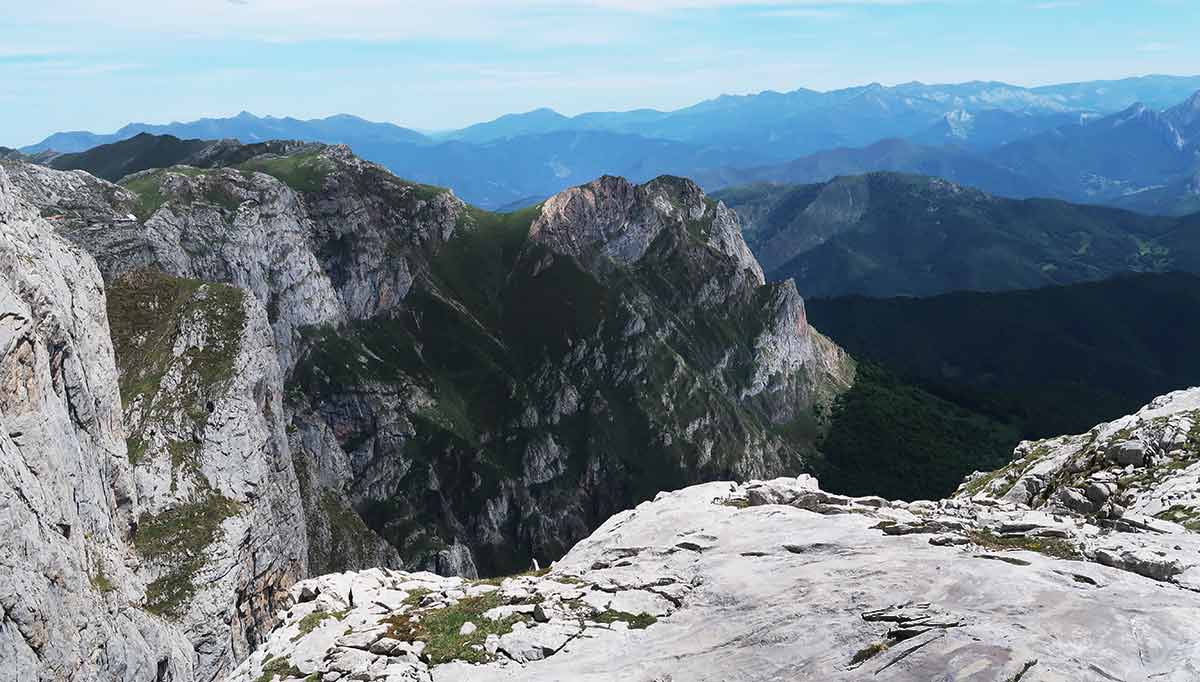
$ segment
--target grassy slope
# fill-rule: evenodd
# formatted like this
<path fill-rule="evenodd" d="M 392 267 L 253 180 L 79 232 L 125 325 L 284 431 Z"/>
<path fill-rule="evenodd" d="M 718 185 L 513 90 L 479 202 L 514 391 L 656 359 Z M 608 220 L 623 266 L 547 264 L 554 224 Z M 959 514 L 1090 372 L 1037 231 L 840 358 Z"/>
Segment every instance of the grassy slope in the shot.
<path fill-rule="evenodd" d="M 1132 412 L 1157 394 L 1200 383 L 1200 356 L 1194 352 L 1194 340 L 1200 333 L 1200 276 L 1184 274 L 1128 276 L 1096 283 L 1001 293 L 957 293 L 925 299 L 872 299 L 857 297 L 807 301 L 811 320 L 853 354 L 882 362 L 903 376 L 944 397 L 1016 425 L 1027 438 L 1085 431 L 1096 423 Z"/>
<path fill-rule="evenodd" d="M 1159 237 L 1176 229 L 1177 220 L 1144 216 L 1115 209 L 1076 205 L 1050 200 L 1012 200 L 996 198 L 971 190 L 955 190 L 928 178 L 891 174 L 838 179 L 824 186 L 754 187 L 727 193 L 726 200 L 748 220 L 747 238 L 752 250 L 763 254 L 772 280 L 794 278 L 806 297 L 857 294 L 878 296 L 907 295 L 924 296 L 958 290 L 1010 290 L 1101 279 L 1118 273 L 1134 271 L 1200 270 L 1200 262 L 1191 243 L 1200 238 L 1200 230 L 1189 233 L 1189 240 L 1166 242 Z M 858 211 L 866 201 L 865 215 L 842 226 L 831 220 L 825 211 L 805 211 L 811 206 L 833 207 L 835 216 L 848 213 L 852 194 Z M 814 246 L 811 236 L 828 232 L 828 240 Z M 780 252 L 791 258 L 781 261 Z"/>
<path fill-rule="evenodd" d="M 854 495 L 874 494 L 894 499 L 936 499 L 952 492 L 967 474 L 977 470 L 992 470 L 1010 461 L 1013 448 L 1019 440 L 1015 429 L 994 419 L 968 410 L 903 381 L 887 370 L 873 363 L 860 363 L 855 387 L 837 400 L 831 418 L 831 427 L 819 446 L 826 460 L 818 473 L 824 489 Z"/>

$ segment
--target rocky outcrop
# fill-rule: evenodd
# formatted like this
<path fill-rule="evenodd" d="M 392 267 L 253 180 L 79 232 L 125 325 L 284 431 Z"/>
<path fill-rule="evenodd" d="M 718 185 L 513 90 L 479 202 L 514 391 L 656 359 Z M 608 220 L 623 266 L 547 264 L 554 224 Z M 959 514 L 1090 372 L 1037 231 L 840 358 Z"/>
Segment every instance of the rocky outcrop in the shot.
<path fill-rule="evenodd" d="M 1200 564 L 1200 535 L 1177 529 L 1168 536 L 1134 529 L 1107 532 L 1104 542 L 1125 549 L 1092 556 L 1078 551 L 1101 532 L 1078 516 L 1053 516 L 1013 503 L 981 504 L 962 499 L 911 503 L 834 495 L 820 490 L 813 478 L 806 476 L 745 484 L 711 483 L 672 492 L 614 516 L 547 571 L 484 582 L 381 570 L 327 576 L 295 585 L 284 625 L 228 681 L 275 679 L 427 680 L 434 682 L 508 680 L 596 680 L 941 679 L 948 675 L 990 680 L 1194 679 L 1200 672 L 1194 653 L 1200 633 L 1192 614 L 1200 605 L 1200 585 L 1142 568 L 1167 555 L 1188 575 Z M 1144 540 L 1154 549 L 1131 549 Z"/>
<path fill-rule="evenodd" d="M 1087 434 L 1021 443 L 1011 464 L 993 472 L 976 474 L 959 489 L 958 497 L 981 501 L 996 501 L 1020 504 L 1054 513 L 1072 513 L 1086 516 L 1108 527 L 1154 527 L 1181 524 L 1194 531 L 1200 531 L 1200 389 L 1193 388 L 1159 397 L 1137 413 L 1093 428 Z"/>
<path fill-rule="evenodd" d="M 0 680 L 184 680 L 193 678 L 193 651 L 182 630 L 138 608 L 145 595 L 129 541 L 140 507 L 133 472 L 127 458 L 103 283 L 92 259 L 53 234 L 53 229 L 22 197 L 4 169 L 0 168 L 0 566 Z"/>

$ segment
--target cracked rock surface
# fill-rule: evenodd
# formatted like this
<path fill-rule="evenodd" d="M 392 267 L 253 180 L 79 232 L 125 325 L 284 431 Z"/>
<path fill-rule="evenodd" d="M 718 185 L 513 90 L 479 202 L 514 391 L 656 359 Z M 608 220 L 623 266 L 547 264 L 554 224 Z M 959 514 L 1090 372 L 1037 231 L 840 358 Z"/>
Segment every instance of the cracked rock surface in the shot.
<path fill-rule="evenodd" d="M 1183 530 L 1101 529 L 1082 517 L 1046 513 L 1013 503 L 978 504 L 963 500 L 911 503 L 834 495 L 820 490 L 815 479 L 806 476 L 743 484 L 710 483 L 671 492 L 611 518 L 544 574 L 516 576 L 492 584 L 378 570 L 327 576 L 298 584 L 284 625 L 230 680 L 252 682 L 272 660 L 295 666 L 295 679 L 429 680 L 436 682 L 531 680 L 928 680 L 1193 680 L 1200 676 L 1196 647 L 1200 639 L 1200 591 L 1167 575 L 1140 570 L 1136 559 L 1111 562 L 1090 547 L 1096 542 L 1132 549 L 1148 542 L 1144 553 L 1192 567 L 1200 562 L 1200 536 Z M 436 643 L 429 633 L 411 627 L 410 620 L 459 622 L 431 614 L 456 613 L 502 625 L 499 632 L 478 636 L 479 630 L 459 627 Z M 307 635 L 299 627 L 315 612 L 337 613 Z"/>

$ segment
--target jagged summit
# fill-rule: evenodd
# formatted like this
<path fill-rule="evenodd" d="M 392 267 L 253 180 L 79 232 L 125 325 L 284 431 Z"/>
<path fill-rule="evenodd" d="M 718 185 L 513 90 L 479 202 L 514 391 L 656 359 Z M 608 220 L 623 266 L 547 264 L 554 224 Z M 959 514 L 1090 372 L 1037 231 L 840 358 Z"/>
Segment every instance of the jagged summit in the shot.
<path fill-rule="evenodd" d="M 732 259 L 760 285 L 764 282 L 762 270 L 742 239 L 736 215 L 722 204 L 708 199 L 700 188 L 690 180 L 668 176 L 659 177 L 642 185 L 634 185 L 623 178 L 605 176 L 591 183 L 564 191 L 546 201 L 530 229 L 531 239 L 562 253 L 572 255 L 587 264 L 599 255 L 623 265 L 635 263 L 643 256 L 664 229 L 682 230 Z"/>

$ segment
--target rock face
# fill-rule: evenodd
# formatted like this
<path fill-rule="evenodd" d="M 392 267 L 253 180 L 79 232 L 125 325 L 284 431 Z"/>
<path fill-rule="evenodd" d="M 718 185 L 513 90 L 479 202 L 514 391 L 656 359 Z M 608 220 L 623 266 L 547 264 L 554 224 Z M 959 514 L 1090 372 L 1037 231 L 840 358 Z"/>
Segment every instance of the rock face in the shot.
<path fill-rule="evenodd" d="M 1029 680 L 1197 679 L 1200 584 L 1184 578 L 1200 567 L 1200 536 L 1182 528 L 1102 530 L 1080 516 L 1046 514 L 1015 503 L 977 503 L 962 499 L 909 503 L 825 494 L 810 476 L 744 484 L 710 483 L 672 492 L 615 515 L 546 572 L 484 582 L 380 570 L 326 576 L 294 585 L 285 624 L 228 681 L 267 679 L 327 679 L 463 681 L 610 680 L 934 679 Z M 1161 570 L 1165 556 L 1183 573 Z M 1112 549 L 1091 551 L 1097 541 Z"/>
<path fill-rule="evenodd" d="M 308 575 L 304 511 L 285 433 L 282 377 L 265 311 L 257 300 L 235 287 L 177 278 L 152 271 L 133 271 L 115 280 L 108 289 L 108 306 L 119 369 L 128 452 L 141 505 L 132 544 L 143 562 L 141 573 L 148 581 L 145 608 L 185 626 L 198 656 L 196 679 L 211 679 L 237 665 L 273 626 L 280 599 L 293 582 Z"/>
<path fill-rule="evenodd" d="M 148 267 L 180 278 L 233 284 L 251 293 L 267 312 L 288 390 L 284 399 L 290 451 L 304 503 L 312 573 L 376 565 L 415 567 L 470 576 L 511 570 L 532 558 L 553 559 L 611 514 L 665 488 L 721 477 L 767 477 L 809 467 L 824 408 L 854 380 L 852 359 L 808 325 L 802 300 L 792 284 L 764 285 L 761 269 L 745 245 L 734 214 L 686 180 L 664 177 L 639 187 L 611 176 L 553 197 L 542 208 L 501 217 L 468 208 L 446 191 L 407 183 L 337 147 L 279 145 L 242 147 L 224 145 L 200 166 L 141 172 L 113 186 L 79 172 L 61 173 L 17 163 L 13 172 L 64 235 L 94 254 L 109 281 Z"/>
<path fill-rule="evenodd" d="M 144 597 L 144 583 L 131 567 L 137 567 L 128 541 L 140 507 L 133 470 L 127 458 L 103 283 L 92 259 L 58 237 L 33 207 L 22 200 L 4 169 L 0 167 L 0 558 L 0 680 L 184 680 L 193 678 L 193 651 L 182 630 L 138 608 Z"/>
<path fill-rule="evenodd" d="M 121 211 L 126 192 L 81 173 L 55 173 L 21 165 L 15 184 L 3 173 L 4 216 L 11 293 L 6 295 L 4 420 L 12 445 L 2 463 L 11 470 L 8 509 L 37 515 L 8 537 L 27 543 L 14 557 L 28 555 L 29 575 L 14 576 L 13 603 L 4 605 L 28 649 L 11 644 L 19 679 L 147 679 L 212 680 L 229 671 L 274 626 L 278 600 L 295 580 L 308 575 L 305 517 L 285 431 L 282 372 L 265 309 L 240 289 L 135 269 L 104 284 L 92 258 L 61 240 L 23 197 L 45 206 L 70 206 L 55 223 L 84 230 L 91 221 L 108 220 L 117 232 L 129 221 Z M 104 242 L 136 265 L 145 265 L 144 250 L 127 236 Z M 74 599 L 47 595 L 38 580 L 81 591 Z M 85 637 L 76 653 L 65 649 L 77 630 L 91 632 L 103 645 Z"/>

